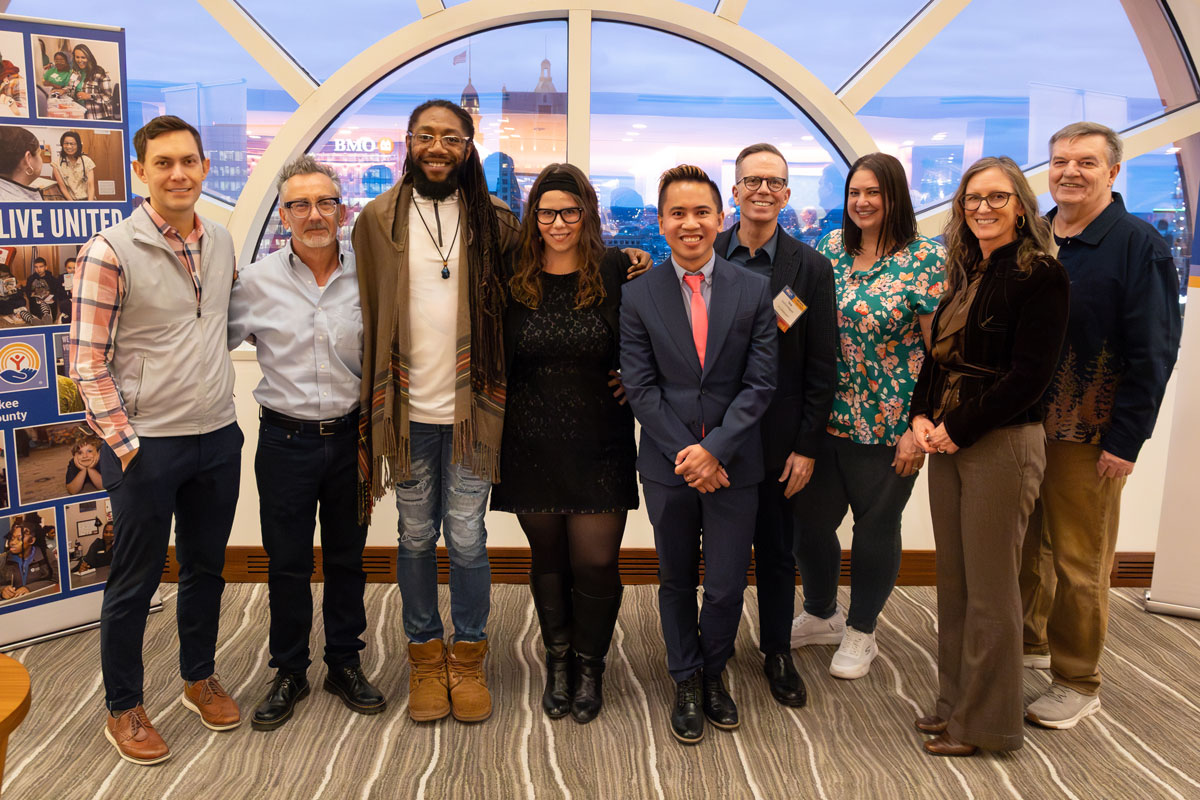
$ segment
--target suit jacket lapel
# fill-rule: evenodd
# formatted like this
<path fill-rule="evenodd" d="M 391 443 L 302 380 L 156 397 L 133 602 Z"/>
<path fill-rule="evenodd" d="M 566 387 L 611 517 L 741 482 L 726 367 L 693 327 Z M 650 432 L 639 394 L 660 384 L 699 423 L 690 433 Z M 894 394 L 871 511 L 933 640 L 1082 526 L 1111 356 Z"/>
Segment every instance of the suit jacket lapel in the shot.
<path fill-rule="evenodd" d="M 796 279 L 801 261 L 796 241 L 780 228 L 778 235 L 776 254 L 773 265 L 770 286 L 771 297 L 776 296 L 786 286 L 793 286 Z"/>
<path fill-rule="evenodd" d="M 712 289 L 708 310 L 708 330 L 704 374 L 709 372 L 719 356 L 733 322 L 740 300 L 741 282 L 735 280 L 733 270 L 740 268 L 718 256 L 713 268 Z"/>
<path fill-rule="evenodd" d="M 667 260 L 654 267 L 649 274 L 640 279 L 651 281 L 651 294 L 663 323 L 684 360 L 691 366 L 697 376 L 701 375 L 701 368 L 692 335 L 690 321 L 684 308 L 682 290 L 671 261 Z M 710 319 L 710 342 L 711 340 L 711 317 Z"/>

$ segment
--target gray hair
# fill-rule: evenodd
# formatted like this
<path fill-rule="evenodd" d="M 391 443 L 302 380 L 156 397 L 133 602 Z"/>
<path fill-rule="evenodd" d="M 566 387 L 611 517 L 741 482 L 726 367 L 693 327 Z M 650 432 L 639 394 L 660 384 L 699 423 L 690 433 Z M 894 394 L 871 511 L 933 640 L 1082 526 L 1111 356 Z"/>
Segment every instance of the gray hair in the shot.
<path fill-rule="evenodd" d="M 1082 121 L 1067 125 L 1052 135 L 1049 141 L 1049 147 L 1051 154 L 1057 141 L 1064 139 L 1072 140 L 1084 136 L 1098 135 L 1105 137 L 1106 145 L 1108 166 L 1112 167 L 1121 163 L 1123 152 L 1123 144 L 1120 137 L 1115 130 L 1102 124 L 1088 121 Z"/>
<path fill-rule="evenodd" d="M 287 181 L 296 176 L 310 174 L 321 174 L 327 176 L 332 181 L 339 196 L 341 195 L 341 186 L 339 177 L 332 168 L 318 161 L 311 154 L 302 154 L 284 166 L 278 175 L 276 184 L 277 192 L 281 197 Z"/>

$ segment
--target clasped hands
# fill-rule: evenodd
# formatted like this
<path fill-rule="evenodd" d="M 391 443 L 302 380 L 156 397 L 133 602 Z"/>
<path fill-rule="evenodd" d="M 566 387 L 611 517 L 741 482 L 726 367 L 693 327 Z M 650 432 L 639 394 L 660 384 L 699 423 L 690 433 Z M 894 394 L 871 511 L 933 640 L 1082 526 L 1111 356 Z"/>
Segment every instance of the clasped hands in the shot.
<path fill-rule="evenodd" d="M 683 476 L 689 487 L 693 488 L 702 493 L 712 492 L 730 485 L 728 476 L 718 459 L 697 443 L 680 450 L 675 459 L 675 473 Z"/>
<path fill-rule="evenodd" d="M 913 419 L 911 431 L 915 444 L 927 453 L 934 453 L 951 454 L 957 452 L 959 448 L 951 439 L 946 429 L 944 422 L 935 426 L 925 415 L 919 415 Z"/>

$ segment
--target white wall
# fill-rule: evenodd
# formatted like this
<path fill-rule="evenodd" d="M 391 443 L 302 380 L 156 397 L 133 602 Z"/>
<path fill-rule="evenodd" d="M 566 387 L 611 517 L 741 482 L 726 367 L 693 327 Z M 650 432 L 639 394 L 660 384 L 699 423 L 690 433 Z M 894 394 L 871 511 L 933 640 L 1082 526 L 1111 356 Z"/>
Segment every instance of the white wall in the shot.
<path fill-rule="evenodd" d="M 1124 491 L 1121 523 L 1117 551 L 1149 552 L 1155 550 L 1167 457 L 1167 447 L 1173 413 L 1176 382 L 1173 378 L 1168 387 L 1155 435 L 1143 448 L 1135 471 Z M 243 454 L 241 494 L 230 545 L 256 546 L 261 544 L 253 463 L 257 439 L 258 407 L 252 396 L 253 389 L 262 376 L 252 352 L 238 351 L 233 354 L 235 370 L 235 398 L 239 422 L 247 438 Z M 903 547 L 910 550 L 933 550 L 934 546 L 928 503 L 926 476 L 921 474 L 903 517 Z M 390 546 L 396 544 L 397 516 L 393 496 L 389 494 L 377 504 L 368 538 L 368 546 Z M 489 545 L 499 547 L 525 547 L 526 542 L 513 514 L 491 512 L 487 518 Z M 630 514 L 624 541 L 625 547 L 646 548 L 653 547 L 652 531 L 643 508 Z M 850 527 L 848 519 L 841 531 L 843 545 L 849 545 Z"/>

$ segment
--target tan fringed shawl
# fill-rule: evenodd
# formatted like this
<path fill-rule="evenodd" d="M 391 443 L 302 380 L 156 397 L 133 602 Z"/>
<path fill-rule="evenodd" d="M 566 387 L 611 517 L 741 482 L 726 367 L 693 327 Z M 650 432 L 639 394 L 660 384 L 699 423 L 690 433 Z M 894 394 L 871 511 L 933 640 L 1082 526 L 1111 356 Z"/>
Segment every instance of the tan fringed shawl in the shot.
<path fill-rule="evenodd" d="M 408 479 L 410 472 L 409 402 L 410 330 L 408 267 L 408 219 L 412 193 L 411 178 L 407 178 L 367 204 L 356 221 L 352 237 L 358 275 L 364 327 L 363 378 L 360 395 L 358 462 L 360 520 L 368 520 L 373 503 L 382 497 L 395 482 Z M 468 215 L 460 197 L 459 206 L 464 226 L 456 276 L 460 298 L 456 326 L 456 363 L 452 462 L 464 465 L 481 477 L 499 480 L 499 455 L 505 398 L 503 383 L 489 393 L 472 392 L 468 246 L 475 233 L 466 227 Z M 519 223 L 504 202 L 491 198 L 499 220 L 500 252 L 510 252 L 517 241 Z"/>

